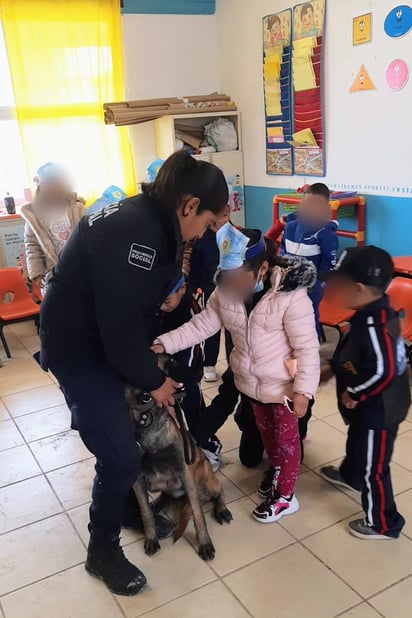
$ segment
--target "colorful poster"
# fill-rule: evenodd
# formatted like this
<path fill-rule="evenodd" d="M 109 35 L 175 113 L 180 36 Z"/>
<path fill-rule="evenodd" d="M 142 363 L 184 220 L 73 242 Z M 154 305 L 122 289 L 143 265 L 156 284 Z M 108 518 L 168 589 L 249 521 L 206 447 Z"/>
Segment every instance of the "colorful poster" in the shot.
<path fill-rule="evenodd" d="M 308 37 L 318 37 L 323 35 L 323 29 L 325 10 L 325 0 L 313 0 L 310 2 L 305 2 L 294 7 L 294 41 Z"/>
<path fill-rule="evenodd" d="M 324 176 L 323 150 L 319 148 L 306 148 L 295 148 L 294 152 L 295 160 L 295 172 L 297 175 L 320 176 Z"/>
<path fill-rule="evenodd" d="M 372 13 L 368 13 L 354 18 L 353 21 L 353 44 L 354 46 L 370 42 L 372 38 Z"/>
<path fill-rule="evenodd" d="M 291 13 L 289 9 L 280 13 L 266 16 L 263 20 L 264 40 L 264 50 L 276 47 L 280 44 L 284 46 L 290 45 L 291 33 Z"/>
<path fill-rule="evenodd" d="M 400 59 L 396 59 L 391 62 L 388 67 L 386 73 L 386 78 L 388 85 L 391 90 L 397 91 L 402 89 L 406 84 L 409 78 L 409 68 L 406 62 Z"/>
<path fill-rule="evenodd" d="M 375 86 L 364 65 L 362 65 L 357 74 L 353 82 L 349 92 L 351 93 L 372 90 L 376 90 Z"/>
<path fill-rule="evenodd" d="M 292 148 L 283 148 L 279 149 L 267 150 L 267 173 L 273 175 L 292 175 L 293 171 L 292 160 Z"/>

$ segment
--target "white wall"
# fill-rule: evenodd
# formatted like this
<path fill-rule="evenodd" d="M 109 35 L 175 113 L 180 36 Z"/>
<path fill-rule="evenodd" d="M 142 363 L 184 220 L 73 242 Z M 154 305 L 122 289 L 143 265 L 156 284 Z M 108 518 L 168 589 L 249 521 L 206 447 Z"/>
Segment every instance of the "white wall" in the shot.
<path fill-rule="evenodd" d="M 400 195 L 398 188 L 409 189 L 412 195 L 412 176 L 410 170 L 412 135 L 411 109 L 412 91 L 412 77 L 402 92 L 391 92 L 386 84 L 385 76 L 386 68 L 393 59 L 401 58 L 412 63 L 412 32 L 401 39 L 388 38 L 383 30 L 384 17 L 396 3 L 391 0 L 327 0 L 325 67 L 325 101 L 327 168 L 326 182 L 332 185 L 341 183 L 361 185 L 361 190 L 368 193 Z M 294 6 L 292 0 L 217 0 L 217 24 L 219 51 L 220 89 L 232 96 L 242 113 L 242 118 L 246 184 L 267 187 L 294 188 L 304 183 L 304 178 L 266 176 L 264 111 L 262 77 L 262 16 Z M 371 43 L 352 47 L 352 17 L 373 11 L 373 38 Z M 365 64 L 376 86 L 376 91 L 349 94 L 349 89 L 361 65 Z"/>

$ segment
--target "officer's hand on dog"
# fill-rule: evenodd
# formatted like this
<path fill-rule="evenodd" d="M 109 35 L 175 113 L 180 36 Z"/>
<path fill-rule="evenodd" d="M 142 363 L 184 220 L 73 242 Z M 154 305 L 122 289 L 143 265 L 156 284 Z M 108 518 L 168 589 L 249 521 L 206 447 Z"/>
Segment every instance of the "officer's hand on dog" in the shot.
<path fill-rule="evenodd" d="M 347 409 L 355 409 L 358 404 L 358 402 L 357 401 L 352 399 L 349 394 L 347 390 L 342 394 L 341 399 L 343 406 Z"/>
<path fill-rule="evenodd" d="M 182 384 L 175 381 L 168 377 L 166 377 L 164 382 L 160 388 L 150 391 L 151 396 L 159 407 L 167 406 L 174 406 L 175 400 L 173 396 L 177 388 L 182 388 Z"/>

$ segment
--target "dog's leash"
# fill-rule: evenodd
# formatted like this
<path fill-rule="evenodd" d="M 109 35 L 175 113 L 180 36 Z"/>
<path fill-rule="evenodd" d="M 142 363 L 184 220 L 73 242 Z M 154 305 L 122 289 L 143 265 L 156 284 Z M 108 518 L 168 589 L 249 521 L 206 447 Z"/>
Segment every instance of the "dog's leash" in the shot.
<path fill-rule="evenodd" d="M 175 405 L 174 407 L 178 424 L 178 427 L 182 437 L 184 452 L 184 457 L 186 465 L 193 465 L 196 459 L 196 445 L 194 440 L 192 436 L 189 432 L 186 427 L 182 409 L 181 405 L 181 401 L 182 397 L 179 398 L 179 394 L 177 392 L 177 398 L 175 395 Z"/>

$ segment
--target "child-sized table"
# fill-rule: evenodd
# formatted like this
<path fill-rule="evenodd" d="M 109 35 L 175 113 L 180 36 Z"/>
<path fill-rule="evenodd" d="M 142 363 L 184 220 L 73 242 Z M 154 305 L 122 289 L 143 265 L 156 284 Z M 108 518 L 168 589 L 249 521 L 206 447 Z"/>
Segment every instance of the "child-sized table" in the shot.
<path fill-rule="evenodd" d="M 345 198 L 345 193 L 335 193 L 330 201 L 331 211 L 331 219 L 338 219 L 338 213 L 342 216 L 355 216 L 357 223 L 357 229 L 353 231 L 338 228 L 337 235 L 339 236 L 352 239 L 356 241 L 357 246 L 364 246 L 365 242 L 365 219 L 366 201 L 363 196 L 353 195 Z M 273 223 L 280 219 L 280 205 L 292 206 L 296 206 L 304 196 L 304 193 L 291 193 L 275 195 L 273 199 Z"/>

